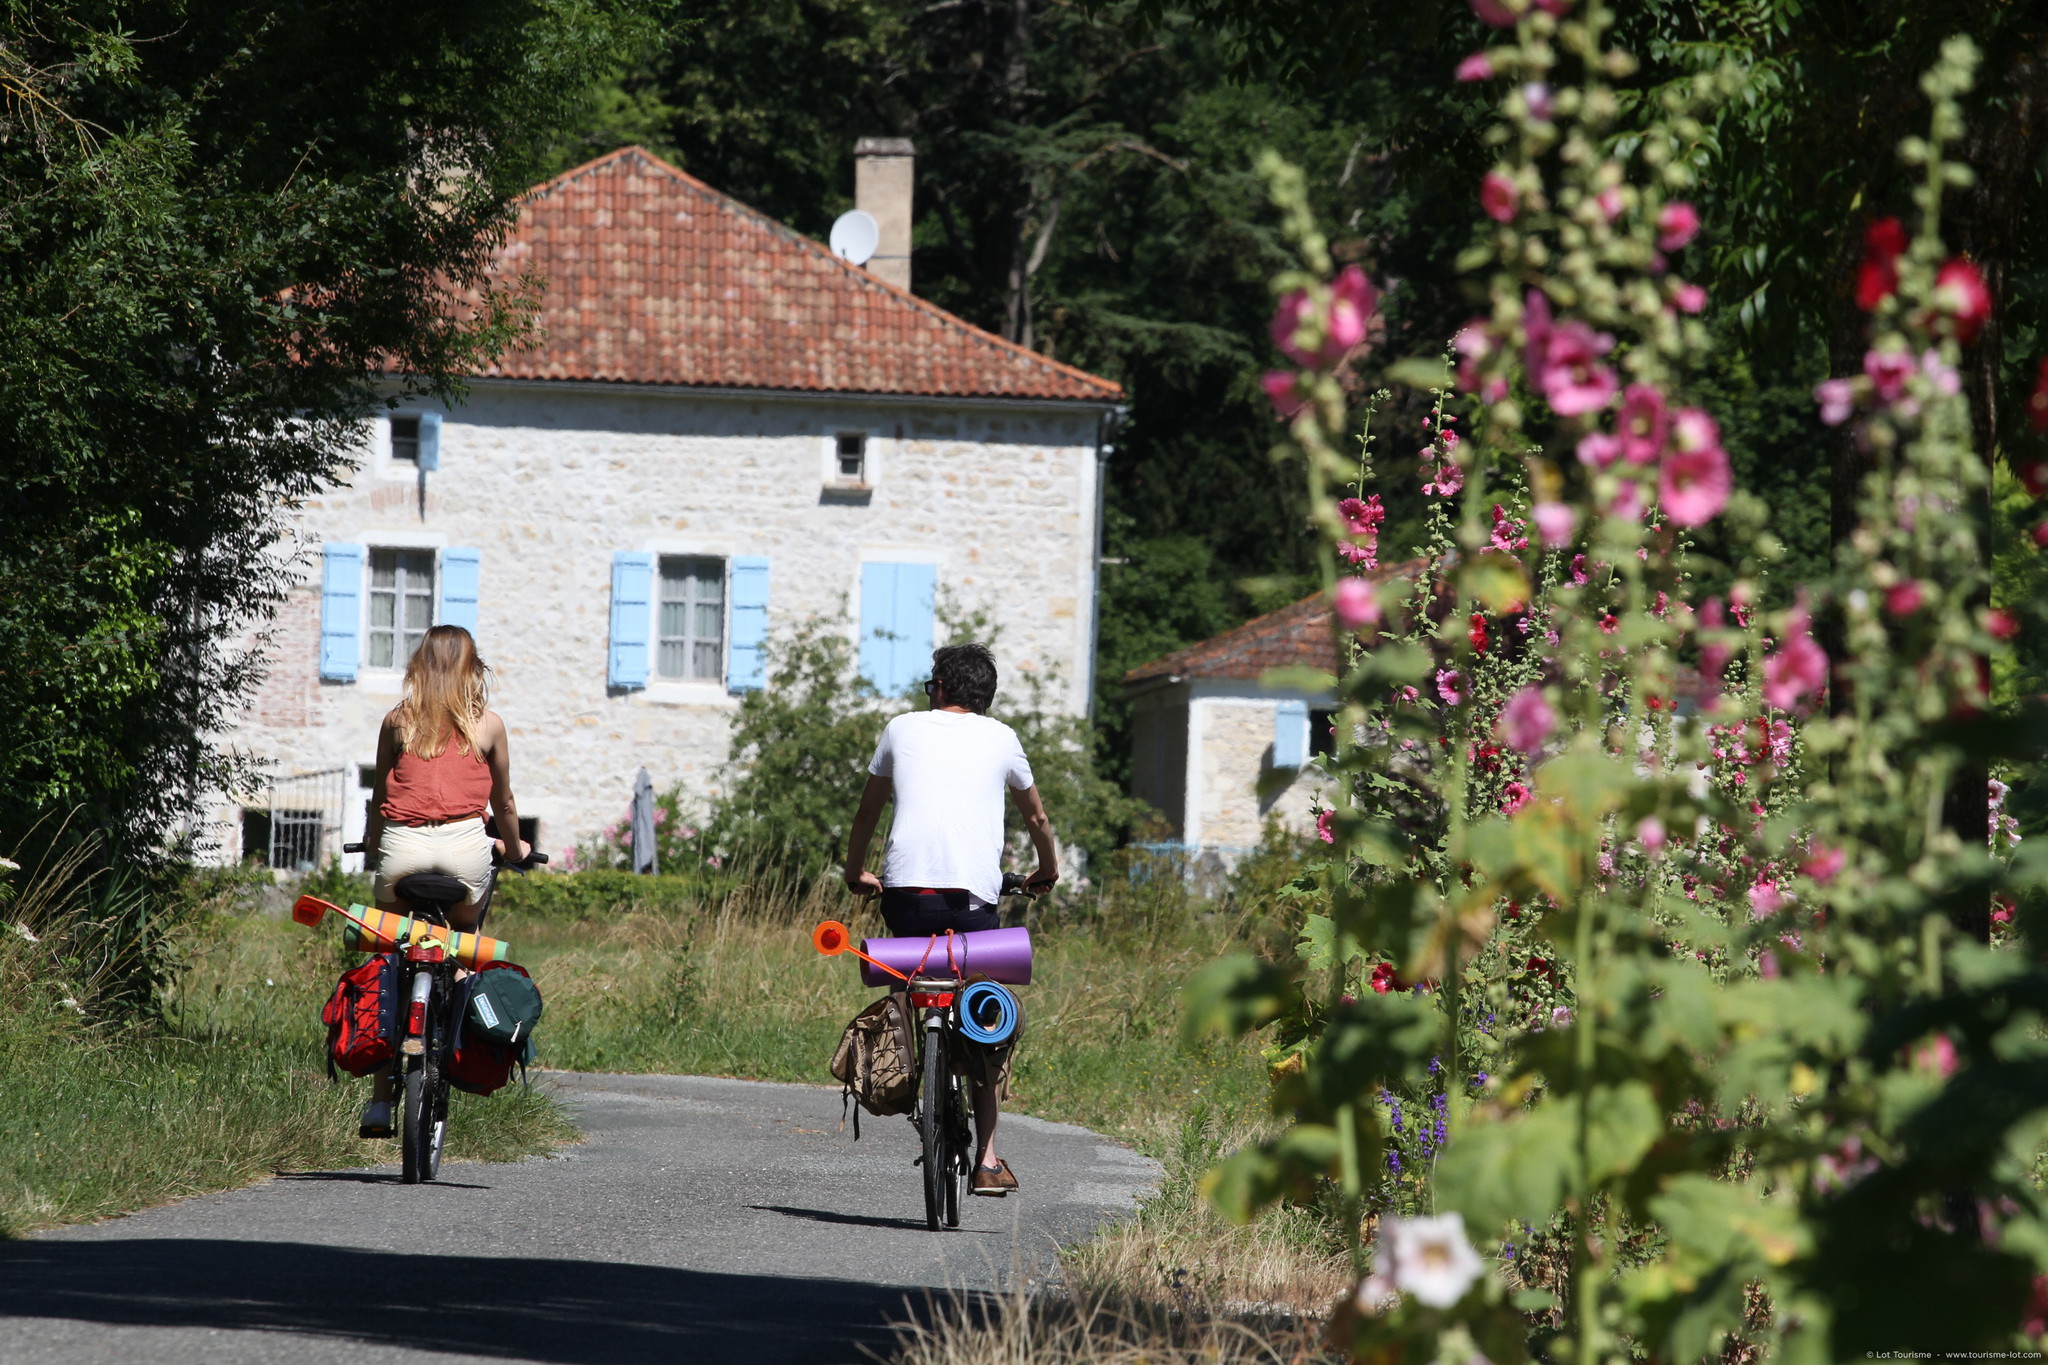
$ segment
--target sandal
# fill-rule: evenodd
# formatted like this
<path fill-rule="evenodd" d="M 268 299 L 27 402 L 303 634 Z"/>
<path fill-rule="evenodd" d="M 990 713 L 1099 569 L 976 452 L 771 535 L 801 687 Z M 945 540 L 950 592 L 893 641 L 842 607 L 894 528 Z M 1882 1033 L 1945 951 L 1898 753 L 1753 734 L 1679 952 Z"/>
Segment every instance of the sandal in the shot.
<path fill-rule="evenodd" d="M 1005 1160 L 999 1158 L 995 1167 L 977 1166 L 973 1175 L 972 1194 L 990 1197 L 1003 1197 L 1019 1188 L 1019 1182 Z"/>

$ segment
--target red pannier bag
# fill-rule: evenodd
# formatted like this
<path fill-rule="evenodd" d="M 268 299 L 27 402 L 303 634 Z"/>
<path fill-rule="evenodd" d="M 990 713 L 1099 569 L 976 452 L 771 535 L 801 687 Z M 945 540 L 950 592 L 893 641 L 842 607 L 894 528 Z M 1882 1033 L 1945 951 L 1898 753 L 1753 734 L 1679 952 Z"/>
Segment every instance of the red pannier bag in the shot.
<path fill-rule="evenodd" d="M 367 1075 L 390 1063 L 396 1054 L 398 1027 L 398 954 L 392 953 L 378 956 L 343 974 L 322 1012 L 322 1021 L 328 1026 L 328 1054 L 330 1075 L 338 1069 L 355 1076 Z"/>
<path fill-rule="evenodd" d="M 471 1003 L 476 987 L 488 971 L 509 970 L 528 977 L 524 968 L 514 963 L 500 961 L 487 963 L 460 983 L 456 1000 L 454 1032 L 447 1067 L 447 1079 L 453 1087 L 471 1093 L 488 1096 L 508 1083 L 515 1064 L 523 1069 L 532 1059 L 531 1035 L 515 1046 L 489 1038 L 471 1026 Z"/>

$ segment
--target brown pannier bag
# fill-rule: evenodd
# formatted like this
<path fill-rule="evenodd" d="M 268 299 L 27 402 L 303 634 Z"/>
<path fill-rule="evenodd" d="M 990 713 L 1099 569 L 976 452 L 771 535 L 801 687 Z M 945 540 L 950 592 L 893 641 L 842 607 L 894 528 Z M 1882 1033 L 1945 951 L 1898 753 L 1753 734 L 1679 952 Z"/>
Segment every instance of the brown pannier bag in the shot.
<path fill-rule="evenodd" d="M 902 992 L 892 992 L 862 1010 L 848 1023 L 830 1066 L 831 1074 L 842 1082 L 842 1126 L 849 1097 L 876 1117 L 911 1113 L 917 1080 L 908 1001 Z M 854 1138 L 859 1139 L 859 1109 L 854 1110 Z"/>

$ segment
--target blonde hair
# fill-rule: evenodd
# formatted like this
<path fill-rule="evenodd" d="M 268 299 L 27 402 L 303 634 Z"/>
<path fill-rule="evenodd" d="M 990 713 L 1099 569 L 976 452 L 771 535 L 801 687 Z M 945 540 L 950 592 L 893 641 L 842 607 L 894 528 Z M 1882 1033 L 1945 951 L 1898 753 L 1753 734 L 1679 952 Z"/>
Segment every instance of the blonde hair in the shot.
<path fill-rule="evenodd" d="M 458 736 L 456 751 L 481 756 L 478 730 L 488 699 L 488 670 L 466 628 L 441 624 L 430 629 L 405 667 L 402 701 L 391 715 L 404 750 L 421 758 L 436 758 L 448 744 L 451 730 Z"/>

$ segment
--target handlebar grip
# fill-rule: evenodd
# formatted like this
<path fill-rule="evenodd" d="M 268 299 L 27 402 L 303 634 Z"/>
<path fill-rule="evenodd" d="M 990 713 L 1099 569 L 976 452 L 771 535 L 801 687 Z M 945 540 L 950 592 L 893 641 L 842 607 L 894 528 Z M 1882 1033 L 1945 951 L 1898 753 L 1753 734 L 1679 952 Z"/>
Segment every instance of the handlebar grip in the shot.
<path fill-rule="evenodd" d="M 530 851 L 529 857 L 526 862 L 533 863 L 545 864 L 550 861 L 547 855 L 538 851 Z"/>
<path fill-rule="evenodd" d="M 366 851 L 366 844 L 362 842 L 343 843 L 342 850 L 345 853 L 361 853 Z"/>

